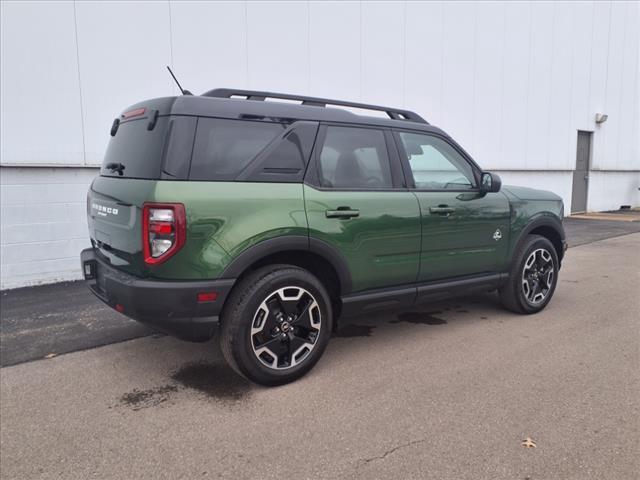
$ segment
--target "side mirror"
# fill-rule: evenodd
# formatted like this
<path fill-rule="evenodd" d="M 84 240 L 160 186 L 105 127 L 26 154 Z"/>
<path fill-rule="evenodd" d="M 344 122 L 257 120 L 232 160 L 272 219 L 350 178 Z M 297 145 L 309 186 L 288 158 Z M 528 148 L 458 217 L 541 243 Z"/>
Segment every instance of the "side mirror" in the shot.
<path fill-rule="evenodd" d="M 489 172 L 483 172 L 481 175 L 481 185 L 480 189 L 482 193 L 499 192 L 501 187 L 501 178 L 497 174 Z"/>

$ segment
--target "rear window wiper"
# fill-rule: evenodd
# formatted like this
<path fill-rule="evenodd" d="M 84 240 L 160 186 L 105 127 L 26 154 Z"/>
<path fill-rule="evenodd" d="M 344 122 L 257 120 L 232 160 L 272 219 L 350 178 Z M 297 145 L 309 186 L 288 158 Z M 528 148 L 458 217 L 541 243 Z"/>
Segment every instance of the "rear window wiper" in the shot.
<path fill-rule="evenodd" d="M 110 162 L 105 165 L 105 168 L 111 171 L 111 173 L 115 173 L 116 171 L 121 177 L 123 174 L 123 172 L 125 168 L 125 165 L 121 163 L 117 162 Z"/>

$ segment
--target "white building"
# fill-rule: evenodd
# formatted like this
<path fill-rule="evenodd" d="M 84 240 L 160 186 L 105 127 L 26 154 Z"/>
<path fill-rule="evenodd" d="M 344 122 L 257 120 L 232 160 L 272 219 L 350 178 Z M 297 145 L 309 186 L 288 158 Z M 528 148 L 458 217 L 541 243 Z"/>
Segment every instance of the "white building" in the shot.
<path fill-rule="evenodd" d="M 197 93 L 223 86 L 286 92 L 396 106 L 414 110 L 455 137 L 483 167 L 499 172 L 505 182 L 549 189 L 563 196 L 567 213 L 578 209 L 605 210 L 640 204 L 640 2 L 437 3 L 433 2 L 215 2 L 5 2 L 1 3 L 1 125 L 1 289 L 80 277 L 78 254 L 88 243 L 85 215 L 85 193 L 103 154 L 113 118 L 126 106 L 147 98 L 178 93 L 164 66 L 171 64 L 185 88 Z M 578 131 L 583 131 L 589 170 L 576 173 Z M 606 123 L 595 123 L 597 113 L 609 115 Z"/>

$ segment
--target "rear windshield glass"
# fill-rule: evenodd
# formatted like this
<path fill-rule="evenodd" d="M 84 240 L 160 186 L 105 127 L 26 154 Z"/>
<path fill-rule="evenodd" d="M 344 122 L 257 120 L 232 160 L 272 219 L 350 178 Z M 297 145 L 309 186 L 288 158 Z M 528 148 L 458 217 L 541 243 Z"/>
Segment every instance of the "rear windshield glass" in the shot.
<path fill-rule="evenodd" d="M 148 119 L 131 120 L 120 124 L 115 136 L 111 137 L 104 159 L 101 170 L 101 175 L 105 176 L 127 178 L 158 179 L 160 175 L 163 149 L 168 122 L 168 117 L 159 117 L 152 131 L 147 130 Z"/>
<path fill-rule="evenodd" d="M 210 118 L 199 118 L 198 123 L 189 178 L 197 180 L 230 180 L 235 178 L 271 141 L 284 132 L 286 124 L 256 121 L 230 120 Z"/>

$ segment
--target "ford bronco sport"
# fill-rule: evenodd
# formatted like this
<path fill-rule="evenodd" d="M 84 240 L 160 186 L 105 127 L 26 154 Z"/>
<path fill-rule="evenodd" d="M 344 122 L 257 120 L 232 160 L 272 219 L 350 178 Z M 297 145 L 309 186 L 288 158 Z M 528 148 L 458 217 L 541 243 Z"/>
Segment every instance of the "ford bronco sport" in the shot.
<path fill-rule="evenodd" d="M 111 138 L 101 170 L 88 191 L 87 210 L 92 247 L 81 252 L 82 270 L 93 294 L 117 311 L 169 334 L 194 341 L 210 339 L 219 322 L 221 347 L 229 364 L 239 373 L 259 384 L 274 385 L 294 381 L 312 368 L 322 354 L 339 317 L 388 307 L 404 308 L 453 295 L 497 290 L 505 307 L 517 313 L 535 313 L 546 307 L 554 292 L 565 247 L 562 199 L 552 193 L 519 187 L 502 187 L 498 175 L 483 171 L 451 137 L 411 111 L 325 99 L 242 90 L 216 89 L 203 94 L 153 99 L 129 107 L 111 124 Z M 357 115 L 353 109 L 383 112 L 390 118 Z"/>

